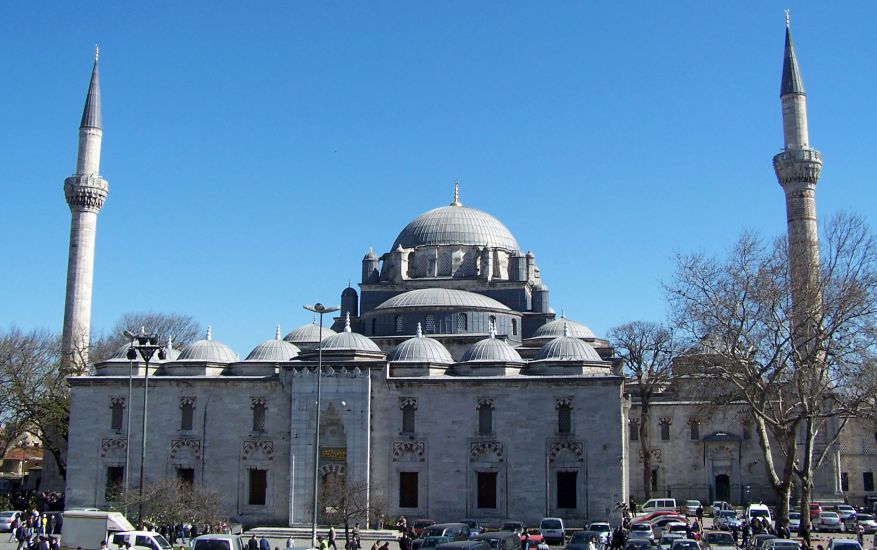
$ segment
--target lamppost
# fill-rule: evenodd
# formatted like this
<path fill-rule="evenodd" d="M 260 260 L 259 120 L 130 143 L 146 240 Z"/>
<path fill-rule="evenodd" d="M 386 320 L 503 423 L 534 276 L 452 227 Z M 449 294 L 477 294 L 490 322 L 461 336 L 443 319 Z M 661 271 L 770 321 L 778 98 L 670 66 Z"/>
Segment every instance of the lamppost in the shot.
<path fill-rule="evenodd" d="M 318 342 L 318 368 L 317 385 L 316 418 L 314 449 L 314 466 L 313 489 L 312 493 L 313 501 L 312 528 L 312 547 L 316 547 L 317 539 L 316 541 L 317 518 L 318 504 L 317 500 L 318 494 L 319 449 L 321 399 L 322 355 L 322 338 L 323 314 L 337 312 L 340 308 L 336 306 L 327 307 L 320 303 L 312 305 L 303 305 L 304 309 L 319 314 L 320 320 Z"/>
<path fill-rule="evenodd" d="M 135 334 L 128 330 L 123 332 L 125 336 L 131 338 L 131 345 L 127 353 L 127 358 L 131 361 L 136 360 L 138 351 L 145 363 L 142 421 L 142 434 L 139 479 L 138 514 L 138 528 L 143 528 L 143 498 L 146 446 L 147 411 L 149 362 L 157 351 L 160 360 L 164 360 L 166 356 L 165 350 L 159 343 L 159 336 L 155 334 L 149 334 L 145 332 L 145 328 L 141 327 L 140 332 Z"/>

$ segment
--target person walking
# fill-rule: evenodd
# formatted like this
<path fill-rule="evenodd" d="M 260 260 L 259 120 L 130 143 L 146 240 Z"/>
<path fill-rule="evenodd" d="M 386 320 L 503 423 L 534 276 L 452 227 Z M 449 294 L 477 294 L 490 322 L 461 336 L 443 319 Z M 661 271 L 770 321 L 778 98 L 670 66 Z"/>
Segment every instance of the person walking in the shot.
<path fill-rule="evenodd" d="M 269 542 L 265 536 L 263 534 L 259 542 L 259 550 L 271 550 L 270 542 Z"/>
<path fill-rule="evenodd" d="M 328 535 L 328 542 L 327 547 L 330 546 L 335 550 L 337 550 L 336 539 L 336 531 L 333 524 L 330 524 Z"/>
<path fill-rule="evenodd" d="M 255 534 L 252 534 L 250 539 L 249 539 L 247 544 L 248 550 L 259 550 L 259 543 L 256 538 Z"/>

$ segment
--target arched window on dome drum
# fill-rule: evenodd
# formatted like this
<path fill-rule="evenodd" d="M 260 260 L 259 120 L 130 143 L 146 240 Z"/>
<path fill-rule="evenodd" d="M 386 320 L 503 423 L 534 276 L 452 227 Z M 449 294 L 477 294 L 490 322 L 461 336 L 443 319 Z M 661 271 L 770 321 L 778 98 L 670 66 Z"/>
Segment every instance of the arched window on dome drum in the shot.
<path fill-rule="evenodd" d="M 512 331 L 512 335 L 515 336 L 517 335 L 517 319 L 512 319 L 511 322 Z"/>
<path fill-rule="evenodd" d="M 408 254 L 407 264 L 408 270 L 407 274 L 408 278 L 416 278 L 417 274 L 416 256 L 414 250 Z"/>
<path fill-rule="evenodd" d="M 435 316 L 431 314 L 428 314 L 425 319 L 425 333 L 435 333 L 436 329 L 435 320 Z"/>
<path fill-rule="evenodd" d="M 462 332 L 468 330 L 468 318 L 466 313 L 459 313 L 457 317 L 457 327 L 458 331 Z"/>
<path fill-rule="evenodd" d="M 395 332 L 398 333 L 402 333 L 404 328 L 404 321 L 402 316 L 398 314 L 395 318 Z"/>
<path fill-rule="evenodd" d="M 446 253 L 442 253 L 439 259 L 439 269 L 438 276 L 450 276 L 452 271 L 452 263 L 450 254 Z"/>

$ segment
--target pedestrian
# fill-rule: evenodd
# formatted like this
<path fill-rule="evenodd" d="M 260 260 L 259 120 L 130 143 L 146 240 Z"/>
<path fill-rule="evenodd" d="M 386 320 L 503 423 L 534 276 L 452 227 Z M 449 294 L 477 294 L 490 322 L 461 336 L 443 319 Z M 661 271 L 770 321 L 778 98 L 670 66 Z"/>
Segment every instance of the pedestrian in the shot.
<path fill-rule="evenodd" d="M 102 540 L 100 544 L 100 550 L 108 550 L 107 542 L 106 540 Z"/>
<path fill-rule="evenodd" d="M 287 540 L 286 541 L 286 548 L 295 548 L 295 543 L 292 537 L 293 536 L 288 536 Z"/>
<path fill-rule="evenodd" d="M 857 539 L 860 545 L 860 546 L 864 547 L 864 528 L 861 524 L 857 524 L 856 530 L 857 534 Z"/>
<path fill-rule="evenodd" d="M 60 546 L 58 541 L 56 537 L 52 536 L 49 539 L 49 549 L 52 550 L 60 550 Z"/>
<path fill-rule="evenodd" d="M 380 540 L 376 540 L 374 544 L 372 545 L 371 550 L 379 550 L 380 548 Z"/>
<path fill-rule="evenodd" d="M 16 540 L 16 536 L 17 530 L 19 526 L 19 517 L 17 512 L 11 523 L 9 540 L 6 542 L 11 543 Z"/>
<path fill-rule="evenodd" d="M 587 546 L 587 550 L 596 550 L 595 541 L 594 543 L 594 538 L 589 538 Z"/>
<path fill-rule="evenodd" d="M 379 547 L 379 550 L 389 550 L 389 542 L 385 540 L 384 544 Z"/>
<path fill-rule="evenodd" d="M 330 524 L 328 535 L 328 543 L 327 547 L 330 546 L 335 550 L 337 550 L 336 539 L 336 532 L 333 524 Z"/>
<path fill-rule="evenodd" d="M 263 534 L 259 542 L 259 550 L 271 550 L 270 542 L 269 542 L 265 536 Z"/>
<path fill-rule="evenodd" d="M 703 516 L 704 512 L 702 504 L 701 506 L 700 504 L 696 510 L 696 516 L 699 522 L 703 523 Z"/>
<path fill-rule="evenodd" d="M 328 550 L 328 544 L 321 535 L 317 537 L 318 541 L 318 549 L 321 550 Z"/>
<path fill-rule="evenodd" d="M 55 522 L 56 524 L 55 514 L 50 514 L 48 518 L 47 528 L 48 534 L 49 536 L 53 536 L 55 533 Z"/>
<path fill-rule="evenodd" d="M 255 534 L 252 534 L 250 539 L 249 539 L 247 544 L 248 550 L 259 550 L 259 544 L 256 538 Z"/>
<path fill-rule="evenodd" d="M 529 544 L 529 533 L 524 533 L 524 534 L 521 540 L 521 550 L 528 550 Z M 589 550 L 591 550 L 590 547 Z"/>
<path fill-rule="evenodd" d="M 353 539 L 352 541 L 353 543 L 352 548 L 357 550 L 361 549 L 360 530 L 358 521 L 354 526 L 352 535 Z"/>

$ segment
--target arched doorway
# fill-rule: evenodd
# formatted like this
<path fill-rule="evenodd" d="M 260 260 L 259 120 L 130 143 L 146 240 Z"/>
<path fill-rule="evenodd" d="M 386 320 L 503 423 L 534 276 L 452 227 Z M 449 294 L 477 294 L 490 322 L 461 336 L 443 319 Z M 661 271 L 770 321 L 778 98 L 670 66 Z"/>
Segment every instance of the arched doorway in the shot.
<path fill-rule="evenodd" d="M 729 502 L 731 499 L 730 479 L 728 475 L 724 474 L 715 475 L 715 496 L 716 500 L 721 501 Z"/>

